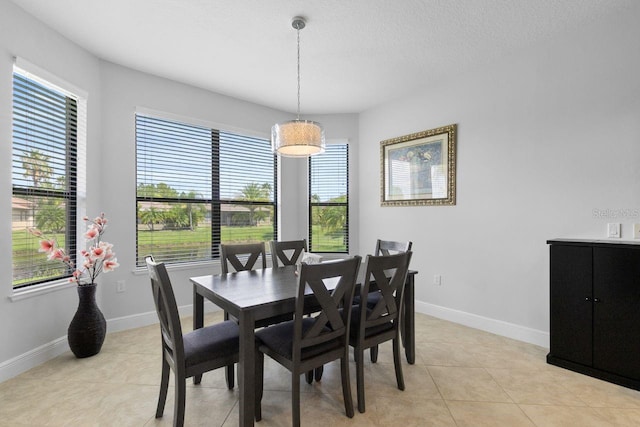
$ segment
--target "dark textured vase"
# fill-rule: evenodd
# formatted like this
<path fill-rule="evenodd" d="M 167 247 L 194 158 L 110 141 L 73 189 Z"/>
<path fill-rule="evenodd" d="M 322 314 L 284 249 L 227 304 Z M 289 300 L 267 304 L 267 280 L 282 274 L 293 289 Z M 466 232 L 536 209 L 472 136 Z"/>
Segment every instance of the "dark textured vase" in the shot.
<path fill-rule="evenodd" d="M 79 302 L 77 310 L 68 328 L 68 340 L 69 346 L 74 355 L 79 358 L 89 357 L 99 353 L 103 344 L 106 334 L 106 322 L 102 313 L 97 305 L 95 296 L 97 287 L 96 283 L 87 285 L 79 285 L 77 288 L 79 298 Z"/>

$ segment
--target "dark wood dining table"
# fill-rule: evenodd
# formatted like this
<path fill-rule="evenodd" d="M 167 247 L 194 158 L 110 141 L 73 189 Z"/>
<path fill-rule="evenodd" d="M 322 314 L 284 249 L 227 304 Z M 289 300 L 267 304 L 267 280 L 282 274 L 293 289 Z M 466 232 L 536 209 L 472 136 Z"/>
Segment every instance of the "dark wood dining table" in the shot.
<path fill-rule="evenodd" d="M 221 275 L 209 275 L 189 278 L 193 285 L 193 329 L 203 328 L 204 316 L 204 299 L 209 300 L 238 319 L 240 329 L 239 360 L 237 369 L 239 392 L 239 423 L 241 427 L 254 425 L 255 377 L 255 326 L 257 321 L 295 312 L 295 298 L 297 287 L 297 277 L 294 266 L 279 267 L 238 272 Z M 415 311 L 414 278 L 418 271 L 411 270 L 407 276 L 405 291 L 404 317 L 401 324 L 407 361 L 411 364 L 415 363 Z M 357 284 L 364 282 L 364 268 L 361 268 Z M 313 296 L 310 290 L 308 296 L 312 300 Z"/>

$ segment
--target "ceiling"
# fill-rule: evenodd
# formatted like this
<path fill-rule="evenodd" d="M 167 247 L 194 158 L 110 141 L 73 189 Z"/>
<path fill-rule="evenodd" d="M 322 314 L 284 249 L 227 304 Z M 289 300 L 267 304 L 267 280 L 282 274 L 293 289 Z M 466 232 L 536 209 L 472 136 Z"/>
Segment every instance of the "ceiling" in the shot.
<path fill-rule="evenodd" d="M 472 71 L 476 67 L 512 54 L 521 49 L 590 23 L 602 14 L 628 6 L 633 0 L 284 0 L 11 0 L 16 4 L 57 31 L 102 59 L 141 71 L 189 84 L 222 94 L 290 112 L 296 112 L 296 31 L 291 26 L 292 17 L 300 15 L 307 19 L 307 27 L 301 31 L 301 114 L 357 113 L 432 85 L 453 74 Z"/>

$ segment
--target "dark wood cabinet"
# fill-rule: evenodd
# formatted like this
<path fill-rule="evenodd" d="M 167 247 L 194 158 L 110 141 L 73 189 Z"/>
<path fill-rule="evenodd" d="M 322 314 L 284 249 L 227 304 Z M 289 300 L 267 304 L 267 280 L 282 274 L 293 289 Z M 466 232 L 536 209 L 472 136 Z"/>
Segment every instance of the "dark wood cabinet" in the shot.
<path fill-rule="evenodd" d="M 621 242 L 557 239 L 546 242 L 550 245 L 550 351 L 547 357 L 549 363 L 629 387 L 640 390 L 640 242 Z"/>

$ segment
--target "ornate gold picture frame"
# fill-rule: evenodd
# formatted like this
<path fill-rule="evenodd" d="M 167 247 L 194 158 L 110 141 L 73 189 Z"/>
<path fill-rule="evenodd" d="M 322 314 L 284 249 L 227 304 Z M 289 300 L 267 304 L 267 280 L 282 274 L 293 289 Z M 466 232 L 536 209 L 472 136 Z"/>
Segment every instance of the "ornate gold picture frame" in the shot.
<path fill-rule="evenodd" d="M 445 126 L 379 142 L 380 144 L 381 206 L 456 205 L 456 136 L 457 124 Z"/>

